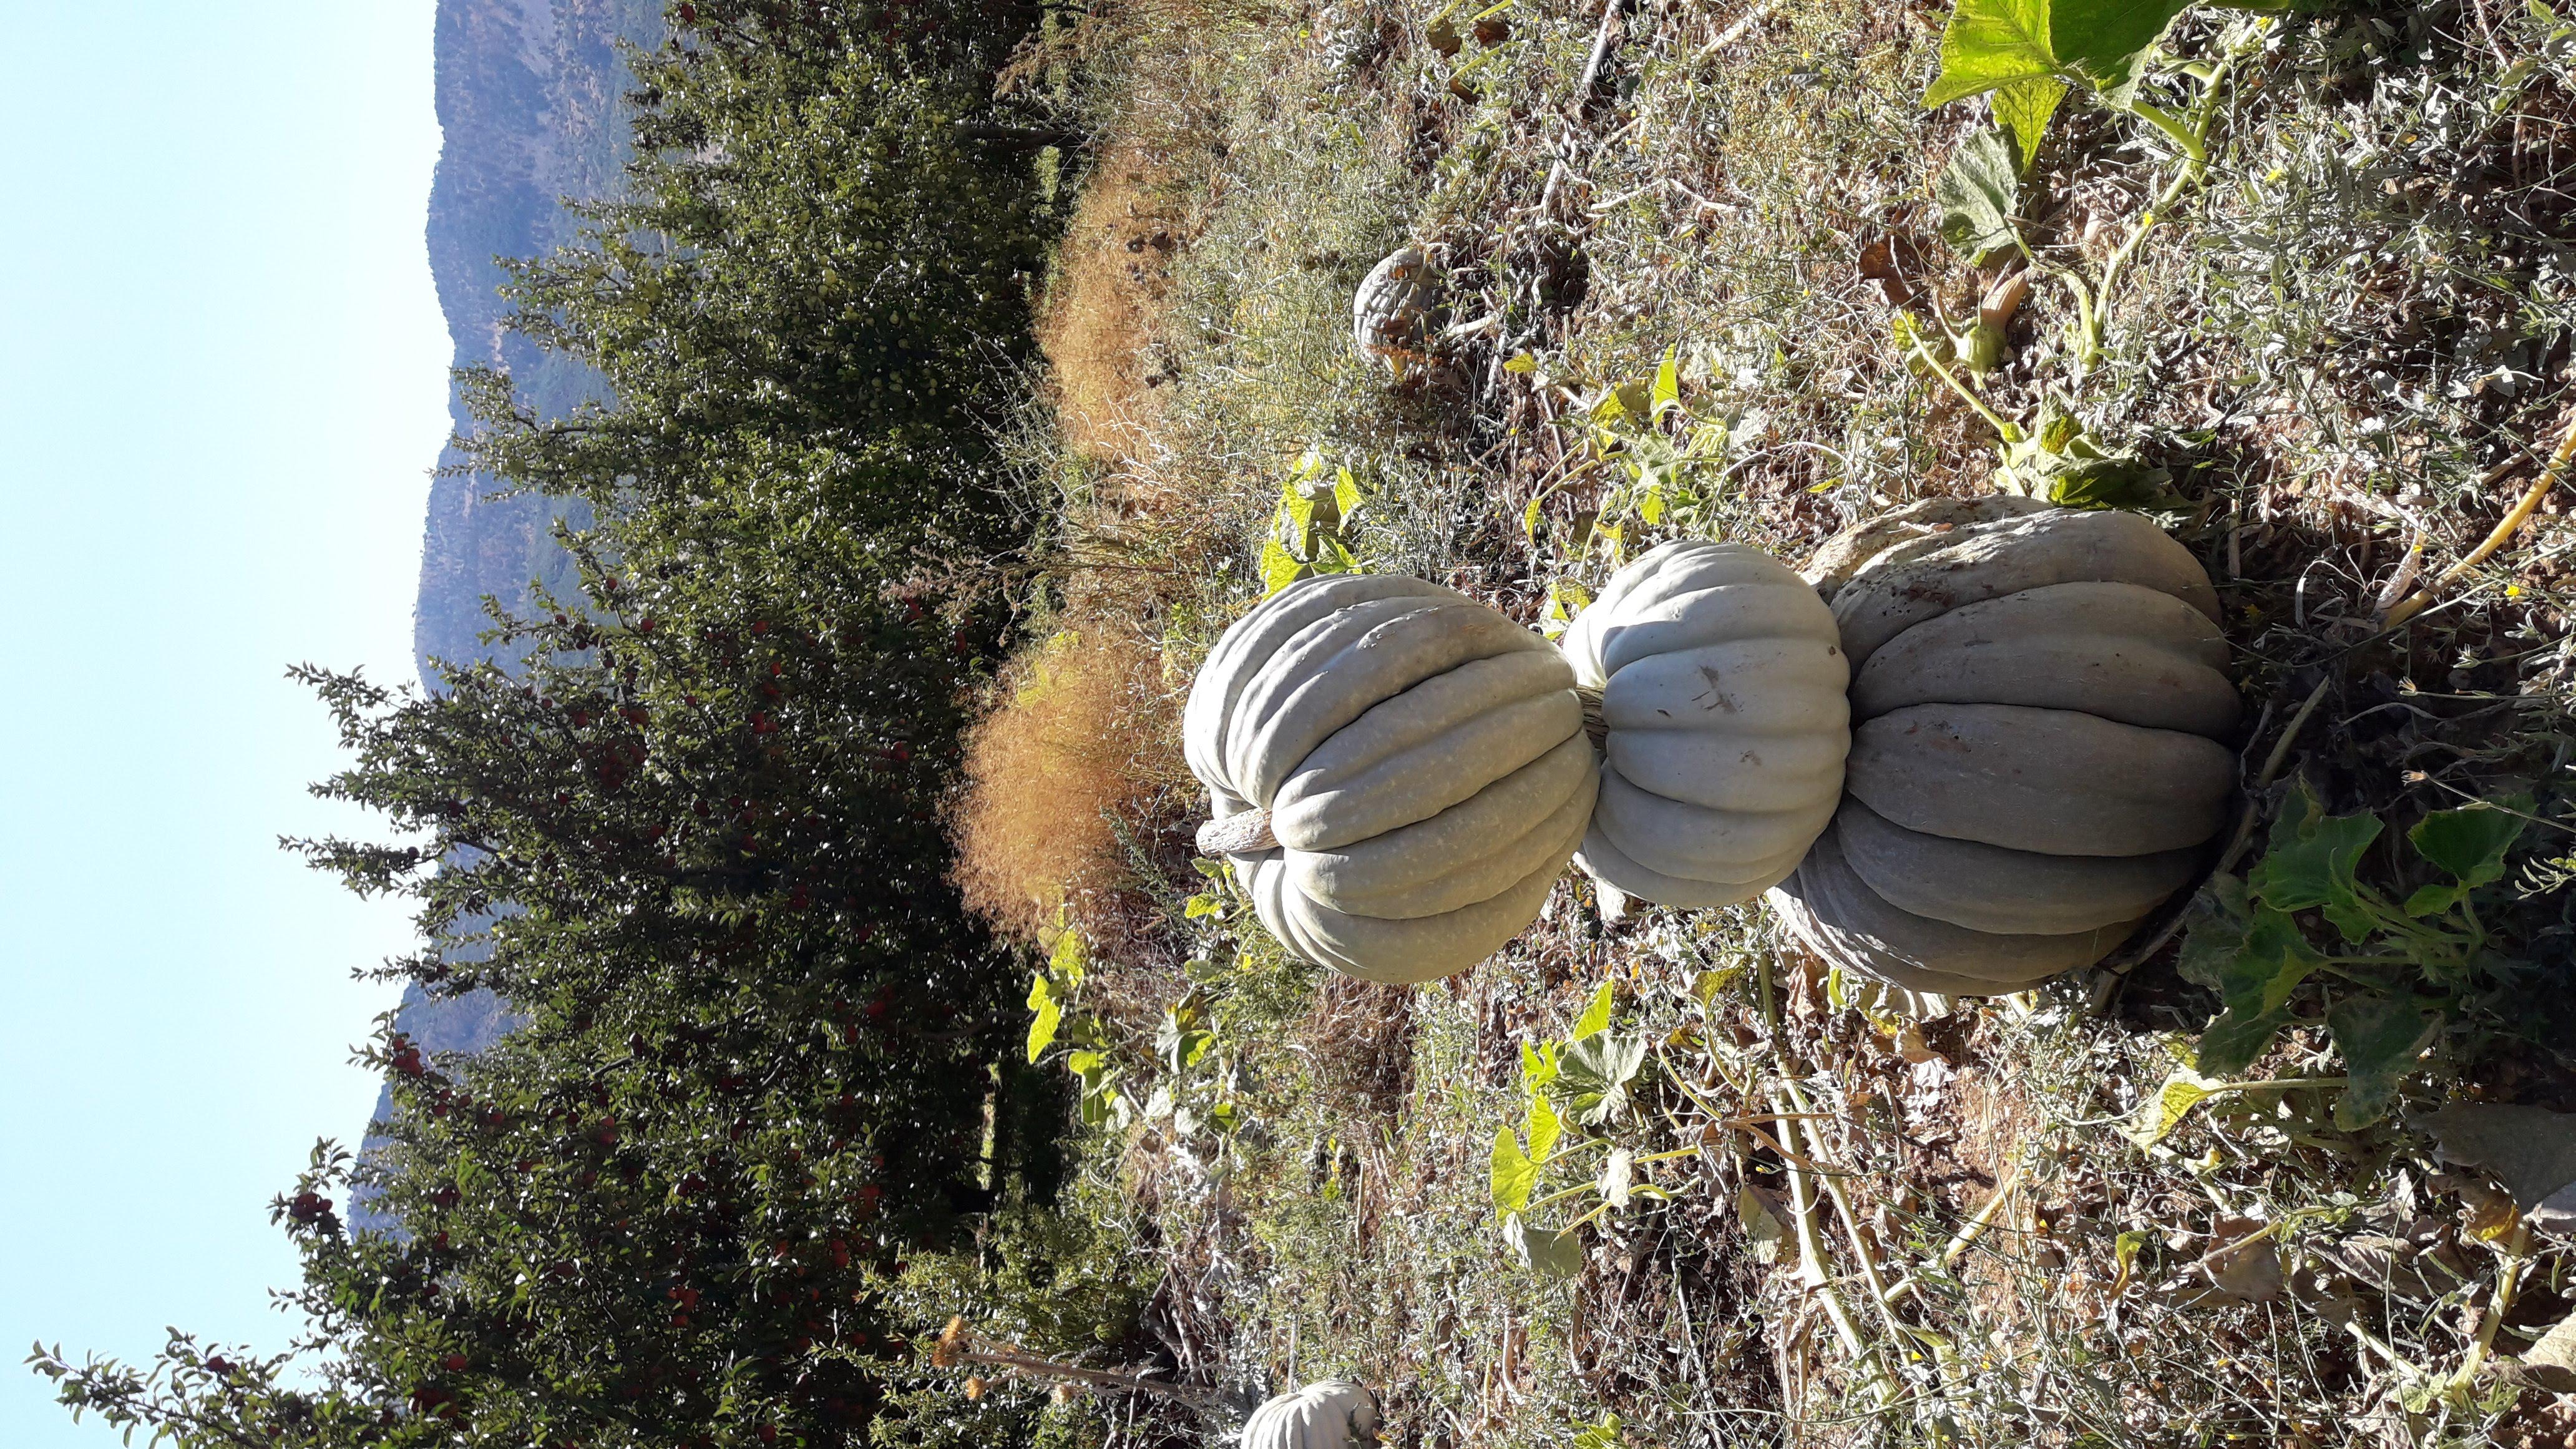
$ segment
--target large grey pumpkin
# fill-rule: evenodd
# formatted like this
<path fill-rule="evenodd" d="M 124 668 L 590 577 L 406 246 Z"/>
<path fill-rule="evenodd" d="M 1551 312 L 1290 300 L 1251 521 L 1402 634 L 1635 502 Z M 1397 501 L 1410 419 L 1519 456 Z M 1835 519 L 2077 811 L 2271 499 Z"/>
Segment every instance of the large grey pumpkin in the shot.
<path fill-rule="evenodd" d="M 1376 1442 L 1381 1414 L 1374 1394 L 1362 1384 L 1345 1380 L 1327 1380 L 1267 1400 L 1252 1413 L 1241 1436 L 1241 1449 L 1358 1449 Z"/>
<path fill-rule="evenodd" d="M 1419 354 L 1430 310 L 1437 300 L 1437 288 L 1429 262 L 1421 250 L 1408 245 L 1386 257 L 1368 273 L 1355 293 L 1353 308 L 1353 340 L 1363 354 L 1392 362 Z"/>
<path fill-rule="evenodd" d="M 1835 811 L 1850 742 L 1847 668 L 1832 613 L 1800 577 L 1759 550 L 1738 544 L 1683 540 L 1663 544 L 1620 570 L 1575 620 L 1560 643 L 1582 687 L 1600 692 L 1604 733 L 1600 796 L 1578 862 L 1589 874 L 1629 895 L 1676 907 L 1720 906 L 1756 897 L 1792 871 Z"/>
<path fill-rule="evenodd" d="M 1440 586 L 1403 577 L 1338 575 L 1304 579 L 1266 600 L 1225 632 L 1195 682 L 1183 717 L 1187 762 L 1210 791 L 1213 816 L 1201 845 L 1231 855 L 1263 921 L 1294 955 L 1365 979 L 1415 983 L 1472 967 L 1532 922 L 1583 833 L 1598 788 L 1571 669 L 1545 641 L 1488 607 Z"/>
<path fill-rule="evenodd" d="M 1852 667 L 1853 744 L 1834 824 L 1772 897 L 1791 930 L 1828 959 L 1912 990 L 1974 995 L 2014 991 L 2104 956 L 2199 870 L 2204 845 L 2221 829 L 2236 780 L 2231 738 L 2240 715 L 2213 588 L 2192 555 L 2139 514 L 2042 508 L 1974 521 L 1877 530 L 1879 541 L 1843 549 L 1833 608 Z"/>

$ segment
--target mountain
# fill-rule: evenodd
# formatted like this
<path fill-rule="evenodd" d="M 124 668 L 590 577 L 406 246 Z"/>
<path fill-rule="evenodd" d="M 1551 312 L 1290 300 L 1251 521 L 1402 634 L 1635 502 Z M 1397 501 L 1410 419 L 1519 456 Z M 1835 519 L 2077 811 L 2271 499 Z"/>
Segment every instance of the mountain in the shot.
<path fill-rule="evenodd" d="M 537 256 L 577 240 L 578 223 L 562 202 L 611 195 L 619 186 L 628 133 L 620 105 L 630 83 L 617 43 L 658 44 L 663 32 L 659 0 L 440 0 L 436 29 L 436 102 L 444 141 L 429 200 L 426 244 L 458 367 L 479 363 L 509 366 L 525 395 L 547 410 L 560 410 L 597 393 L 597 379 L 580 365 L 547 356 L 507 332 L 508 305 L 498 292 L 506 277 L 495 258 Z M 485 595 L 516 601 L 531 580 L 561 583 L 567 563 L 550 539 L 553 511 L 543 499 L 498 497 L 492 480 L 441 472 L 429 499 L 414 628 L 418 658 L 479 659 Z M 450 398 L 458 427 L 468 424 L 461 399 Z M 442 471 L 462 461 L 452 446 L 441 457 Z"/>
<path fill-rule="evenodd" d="M 629 139 L 621 99 L 632 84 L 619 45 L 658 46 L 664 33 L 660 0 L 439 0 L 435 32 L 435 103 L 444 138 L 428 202 L 426 247 L 458 367 L 494 363 L 511 369 L 523 394 L 550 413 L 601 394 L 599 378 L 580 365 L 545 355 L 508 332 L 502 258 L 537 256 L 578 240 L 579 222 L 563 203 L 612 195 L 620 184 Z M 453 472 L 463 457 L 451 444 L 442 454 L 427 505 L 413 649 L 424 680 L 433 660 L 483 659 L 484 597 L 517 603 L 532 583 L 564 584 L 570 563 L 551 538 L 558 506 L 540 497 L 507 497 L 491 478 Z M 397 1026 L 429 1051 L 478 1051 L 516 1024 L 505 1003 L 485 991 L 451 1002 L 430 1001 L 414 985 L 397 1011 Z M 352 1226 L 392 1228 L 352 1203 Z M 451 394 L 451 415 L 460 431 L 470 424 L 461 396 Z M 379 1098 L 377 1120 L 391 1112 L 390 1093 Z"/>

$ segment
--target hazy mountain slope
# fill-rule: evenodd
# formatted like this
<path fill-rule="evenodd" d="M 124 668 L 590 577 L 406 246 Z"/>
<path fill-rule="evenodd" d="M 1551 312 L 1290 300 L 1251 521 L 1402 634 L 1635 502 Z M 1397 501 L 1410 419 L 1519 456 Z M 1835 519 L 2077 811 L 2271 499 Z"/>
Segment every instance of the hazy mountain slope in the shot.
<path fill-rule="evenodd" d="M 458 366 L 495 362 L 512 368 L 522 392 L 548 410 L 561 410 L 596 392 L 598 379 L 587 370 L 543 355 L 507 333 L 501 258 L 538 255 L 577 239 L 578 222 L 561 201 L 610 195 L 619 183 L 628 132 L 619 107 L 629 80 L 616 43 L 657 44 L 662 33 L 660 0 L 440 0 L 435 29 L 436 104 L 444 140 L 428 204 L 425 242 Z M 483 598 L 517 601 L 533 579 L 555 583 L 567 565 L 550 536 L 555 507 L 539 497 L 502 497 L 490 478 L 442 475 L 432 483 L 424 529 L 413 648 L 425 679 L 430 659 L 482 658 Z M 514 1024 L 505 1004 L 483 992 L 452 1002 L 429 1002 L 414 985 L 399 1008 L 398 1026 L 431 1051 L 479 1051 Z M 451 395 L 451 412 L 459 429 L 468 424 L 461 400 Z M 451 445 L 438 460 L 443 470 L 462 461 Z M 390 1226 L 372 1221 L 352 1205 L 356 1226 Z M 378 1118 L 391 1110 L 389 1095 L 379 1099 Z"/>
<path fill-rule="evenodd" d="M 512 367 L 522 391 L 545 407 L 565 407 L 594 391 L 595 381 L 585 370 L 543 356 L 506 333 L 507 305 L 497 292 L 506 277 L 494 258 L 537 255 L 575 239 L 578 224 L 560 200 L 608 195 L 617 186 L 627 132 L 618 107 L 628 82 L 616 41 L 656 42 L 661 32 L 659 0 L 441 0 L 436 29 L 436 102 L 445 139 L 429 202 L 426 244 L 458 364 L 497 363 Z M 484 595 L 515 599 L 532 579 L 555 580 L 563 562 L 549 539 L 550 511 L 543 499 L 497 497 L 490 479 L 446 475 L 435 480 L 428 506 L 415 628 L 418 657 L 478 658 Z M 443 467 L 460 461 L 452 447 L 440 458 Z M 460 402 L 451 401 L 459 427 L 467 423 Z"/>

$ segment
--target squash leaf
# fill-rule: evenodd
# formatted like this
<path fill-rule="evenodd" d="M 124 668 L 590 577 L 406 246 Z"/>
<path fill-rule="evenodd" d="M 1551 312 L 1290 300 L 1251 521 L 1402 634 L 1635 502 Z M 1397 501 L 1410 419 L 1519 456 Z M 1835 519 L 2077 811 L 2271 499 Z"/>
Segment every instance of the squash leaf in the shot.
<path fill-rule="evenodd" d="M 1035 1014 L 1027 1033 L 1027 1062 L 1035 1064 L 1056 1038 L 1061 1019 L 1062 1009 L 1053 992 L 1048 973 L 1035 973 L 1027 1004 Z"/>
<path fill-rule="evenodd" d="M 2466 807 L 2429 813 L 2406 836 L 2418 854 L 2457 878 L 2465 888 L 2490 884 L 2503 876 L 2506 855 L 2522 834 L 2534 804 L 2533 797 L 2525 793 L 2500 802 L 2482 802 Z"/>
<path fill-rule="evenodd" d="M 1259 569 L 1265 597 L 1279 592 L 1305 575 L 1307 566 L 1292 555 L 1276 538 L 1265 540 L 1259 563 Z"/>
<path fill-rule="evenodd" d="M 1934 107 L 2021 81 L 2055 77 L 2061 65 L 2052 41 L 2052 6 L 2049 0 L 1960 0 L 1943 30 L 1940 72 L 1922 99 L 1925 107 Z"/>
<path fill-rule="evenodd" d="M 2382 1118 L 2400 1082 L 2444 1023 L 2442 1014 L 2425 1012 L 2413 998 L 2364 993 L 2346 996 L 2328 1009 L 2325 1022 L 2346 1065 L 2348 1085 L 2335 1104 L 2334 1117 L 2337 1127 L 2350 1132 Z"/>
<path fill-rule="evenodd" d="M 1536 1047 L 1526 1041 L 1521 1044 L 1523 1088 L 1526 1092 L 1536 1093 L 1544 1090 L 1554 1082 L 1559 1074 L 1558 1049 L 1554 1043 Z"/>
<path fill-rule="evenodd" d="M 1606 1030 L 1609 1024 L 1615 1002 L 1614 988 L 1610 982 L 1605 981 L 1599 986 L 1586 1009 L 1568 1036 L 1567 1041 L 1580 1041 Z"/>
<path fill-rule="evenodd" d="M 1668 411 L 1680 410 L 1677 361 L 1677 345 L 1669 345 L 1652 383 L 1650 409 L 1653 418 L 1659 419 Z"/>
<path fill-rule="evenodd" d="M 2204 1031 L 2195 1050 L 2198 1072 L 2220 1078 L 2242 1070 L 2261 1054 L 2289 1019 L 2288 1000 L 2299 983 L 2324 964 L 2286 913 L 2250 902 L 2245 885 L 2232 877 L 2218 877 L 2189 910 L 2187 934 L 2177 963 L 2183 977 L 2218 991 L 2225 1009 Z"/>
<path fill-rule="evenodd" d="M 2370 937 L 2378 925 L 2362 896 L 2356 875 L 2359 859 L 2384 829 L 2381 820 L 2367 812 L 2343 817 L 2326 817 L 2322 804 L 2302 780 L 2293 798 L 2293 806 L 2274 827 L 2266 856 L 2250 871 L 2247 884 L 2252 895 L 2275 910 L 2286 912 L 2319 908 L 2349 942 L 2360 943 Z"/>
<path fill-rule="evenodd" d="M 1498 1128 L 1492 1150 L 1489 1183 L 1490 1196 L 1497 1216 L 1511 1221 L 1526 1206 L 1538 1180 L 1538 1165 L 1522 1149 L 1518 1140 L 1508 1128 Z"/>
<path fill-rule="evenodd" d="M 1604 1031 L 1568 1044 L 1559 1056 L 1556 1085 L 1581 1124 L 1593 1127 L 1617 1118 L 1629 1104 L 1628 1087 L 1642 1065 L 1648 1042 L 1641 1036 L 1627 1036 Z"/>
<path fill-rule="evenodd" d="M 2065 83 L 2053 76 L 2023 78 L 1995 88 L 1991 102 L 1996 120 L 2010 129 L 2018 146 L 2020 167 L 2026 171 L 2035 161 L 2048 123 L 2067 90 Z"/>
<path fill-rule="evenodd" d="M 1922 100 L 1929 107 L 2042 78 L 2083 81 L 2098 89 L 2113 89 L 2130 81 L 2139 59 L 2189 5 L 2191 0 L 1960 0 L 1944 30 L 1941 48 L 1942 69 Z"/>
<path fill-rule="evenodd" d="M 1619 1449 L 1623 1442 L 1621 1421 L 1615 1413 L 1609 1413 L 1596 1424 L 1582 1428 L 1573 1438 L 1570 1449 Z"/>
<path fill-rule="evenodd" d="M 1579 1275 L 1582 1267 L 1583 1253 L 1577 1232 L 1571 1229 L 1553 1230 L 1530 1226 L 1516 1213 L 1505 1220 L 1504 1231 L 1506 1241 L 1522 1264 L 1543 1280 L 1560 1281 Z"/>
<path fill-rule="evenodd" d="M 1535 1164 L 1544 1164 L 1563 1135 L 1562 1122 L 1543 1093 L 1529 1096 L 1524 1129 L 1528 1140 L 1527 1156 Z"/>
<path fill-rule="evenodd" d="M 2142 1104 L 2123 1134 L 2143 1150 L 2160 1142 L 2196 1107 L 2225 1084 L 2190 1067 L 2180 1067 L 2170 1074 L 2154 1096 Z"/>
<path fill-rule="evenodd" d="M 1940 211 L 1938 229 L 1943 239 L 1973 265 L 1984 265 L 1992 256 L 2016 249 L 2020 240 L 2012 218 L 2018 206 L 2019 188 L 2013 152 L 2001 132 L 1987 127 L 1962 144 L 1934 183 L 1934 198 Z"/>

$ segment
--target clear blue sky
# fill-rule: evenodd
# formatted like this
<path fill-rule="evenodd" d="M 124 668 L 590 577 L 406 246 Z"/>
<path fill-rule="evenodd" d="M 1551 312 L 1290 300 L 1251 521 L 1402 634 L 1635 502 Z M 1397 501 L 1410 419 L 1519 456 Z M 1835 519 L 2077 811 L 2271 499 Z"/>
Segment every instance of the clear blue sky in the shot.
<path fill-rule="evenodd" d="M 355 1141 L 377 1087 L 347 1056 L 395 994 L 349 973 L 402 947 L 409 931 L 398 905 L 359 902 L 275 848 L 275 836 L 367 827 L 301 791 L 335 766 L 336 745 L 323 714 L 281 671 L 301 659 L 408 681 L 410 616 L 428 471 L 445 432 L 445 339 L 425 260 L 422 219 L 438 141 L 431 91 L 432 0 L 0 0 L 11 62 L 0 100 L 0 472 L 0 1444 L 15 1449 L 113 1444 L 94 1421 L 75 1430 L 19 1362 L 32 1338 L 131 1357 L 149 1354 L 167 1323 L 275 1348 L 290 1328 L 265 1297 L 294 1267 L 265 1210 L 321 1134 Z"/>

